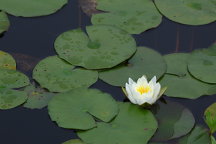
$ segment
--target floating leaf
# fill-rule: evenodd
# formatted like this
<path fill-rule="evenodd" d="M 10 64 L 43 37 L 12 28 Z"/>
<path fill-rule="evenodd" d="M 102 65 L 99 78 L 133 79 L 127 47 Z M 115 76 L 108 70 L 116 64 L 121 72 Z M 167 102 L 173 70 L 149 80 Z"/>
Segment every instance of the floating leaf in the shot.
<path fill-rule="evenodd" d="M 55 44 L 55 48 L 60 57 L 64 59 L 70 63 L 76 66 L 80 66 L 84 67 L 88 69 L 95 69 L 110 68 L 117 65 L 131 57 L 136 51 L 136 43 L 132 36 L 121 30 L 111 26 L 98 25 L 94 26 L 90 26 L 86 27 L 87 35 L 81 29 L 71 30 L 66 32 L 62 34 L 56 39 Z"/>
<path fill-rule="evenodd" d="M 25 75 L 17 71 L 8 69 L 0 69 L 0 86 L 6 87 L 9 88 L 20 88 L 28 85 L 29 83 L 29 78 Z"/>
<path fill-rule="evenodd" d="M 205 116 L 205 121 L 209 127 L 211 131 L 211 133 L 214 133 L 216 130 L 216 103 L 213 104 L 206 109 L 204 114 Z"/>
<path fill-rule="evenodd" d="M 138 47 L 138 49 L 136 53 L 128 62 L 128 64 L 123 64 L 116 67 L 112 69 L 106 70 L 99 73 L 99 78 L 111 85 L 118 86 L 125 86 L 125 84 L 128 80 L 129 77 L 133 79 L 133 80 L 137 80 L 139 78 L 144 75 L 146 75 L 149 79 L 153 77 L 153 76 L 157 76 L 157 78 L 159 78 L 165 73 L 166 69 L 166 64 L 162 56 L 157 52 L 151 49 L 143 47 Z"/>
<path fill-rule="evenodd" d="M 154 112 L 159 124 L 159 126 L 153 138 L 154 141 L 165 141 L 180 137 L 190 132 L 194 126 L 195 122 L 195 120 L 192 113 L 186 108 L 183 106 L 175 102 L 167 101 L 167 103 L 166 104 L 161 102 L 158 103 L 155 108 L 156 108 L 156 111 Z"/>
<path fill-rule="evenodd" d="M 1 68 L 6 69 L 16 70 L 16 62 L 12 56 L 8 53 L 1 51 L 0 52 L 0 68 L 3 69 Z"/>
<path fill-rule="evenodd" d="M 205 82 L 210 83 L 216 83 L 216 45 L 215 45 L 207 49 L 205 49 L 195 50 L 192 54 L 189 60 L 188 64 L 188 68 L 191 74 L 198 79 Z"/>
<path fill-rule="evenodd" d="M 35 86 L 31 85 L 27 87 L 26 87 L 24 91 L 28 93 L 28 99 L 24 105 L 24 107 L 32 109 L 41 109 L 47 106 L 49 102 L 55 94 L 53 93 L 48 92 L 40 88 L 36 88 Z"/>
<path fill-rule="evenodd" d="M 104 11 L 104 13 L 97 14 L 93 15 L 91 20 L 93 24 L 104 24 L 113 25 L 119 27 L 132 34 L 139 34 L 149 29 L 156 27 L 161 23 L 162 19 L 162 17 L 156 8 L 153 2 L 149 0 L 117 0 L 113 1 L 109 0 L 97 0 L 97 7 L 95 7 L 99 10 Z"/>
<path fill-rule="evenodd" d="M 166 91 L 165 90 L 165 95 L 169 96 L 170 97 L 177 97 L 182 98 L 195 99 L 203 95 L 210 95 L 215 93 L 215 91 L 216 85 L 213 85 L 202 82 L 198 80 L 191 76 L 187 69 L 187 62 L 190 55 L 185 53 L 178 53 L 174 54 L 169 54 L 164 56 L 165 59 L 167 63 L 167 72 L 161 80 L 161 84 L 168 87 Z"/>
<path fill-rule="evenodd" d="M 26 101 L 27 97 L 27 93 L 26 93 L 23 91 L 19 91 L 6 88 L 0 88 L 0 109 L 10 109 L 18 106 L 22 104 Z"/>
<path fill-rule="evenodd" d="M 211 136 L 211 144 L 216 144 L 216 140 L 215 140 L 214 136 Z"/>
<path fill-rule="evenodd" d="M 38 82 L 39 82 L 42 88 L 46 88 L 50 91 L 53 92 L 62 92 L 67 91 L 71 89 L 82 87 L 88 87 L 97 81 L 98 77 L 98 72 L 89 70 L 81 69 L 80 68 L 74 69 L 75 67 L 69 64 L 56 56 L 52 56 L 46 58 L 38 63 L 33 72 L 33 78 Z"/>
<path fill-rule="evenodd" d="M 12 15 L 17 16 L 29 17 L 40 16 L 48 15 L 54 13 L 66 4 L 68 0 L 0 0 L 0 9 Z"/>
<path fill-rule="evenodd" d="M 85 142 L 87 143 L 98 144 L 147 144 L 149 140 L 153 135 L 155 132 L 157 128 L 157 122 L 152 113 L 148 110 L 144 109 L 141 107 L 128 103 L 119 103 L 120 112 L 119 113 L 115 119 L 109 123 L 99 122 L 97 123 L 97 127 L 89 130 L 87 131 L 82 131 L 78 132 L 78 136 Z"/>
<path fill-rule="evenodd" d="M 73 139 L 68 141 L 67 141 L 61 144 L 85 144 L 85 143 L 78 139 Z"/>
<path fill-rule="evenodd" d="M 117 115 L 118 111 L 118 106 L 116 102 L 111 96 L 112 95 L 107 94 L 95 89 L 91 89 L 82 88 L 78 89 L 72 90 L 71 91 L 64 93 L 59 94 L 54 97 L 53 98 L 50 102 L 48 106 L 50 116 L 53 121 L 56 121 L 59 126 L 60 127 L 74 129 L 80 129 L 84 130 L 92 128 L 96 126 L 95 120 L 94 119 L 91 115 L 103 121 L 108 122 L 115 116 Z"/>
<path fill-rule="evenodd" d="M 0 34 L 8 30 L 10 25 L 10 22 L 7 16 L 7 14 L 1 11 L 0 12 Z"/>
<path fill-rule="evenodd" d="M 200 126 L 196 126 L 189 135 L 186 136 L 180 139 L 178 144 L 210 144 L 210 138 L 208 132 L 208 130 Z"/>
<path fill-rule="evenodd" d="M 215 21 L 216 19 L 216 0 L 155 0 L 155 3 L 160 12 L 164 15 L 171 20 L 184 24 L 193 25 L 201 25 L 210 23 Z"/>

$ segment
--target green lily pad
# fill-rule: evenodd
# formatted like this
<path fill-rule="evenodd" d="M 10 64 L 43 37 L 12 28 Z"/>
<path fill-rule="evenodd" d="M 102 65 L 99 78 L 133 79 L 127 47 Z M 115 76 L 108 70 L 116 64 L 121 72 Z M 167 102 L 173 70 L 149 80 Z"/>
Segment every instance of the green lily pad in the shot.
<path fill-rule="evenodd" d="M 214 136 L 211 136 L 211 144 L 216 144 L 216 140 L 215 140 Z"/>
<path fill-rule="evenodd" d="M 208 132 L 208 130 L 200 126 L 196 126 L 191 132 L 190 134 L 184 137 L 179 140 L 178 144 L 210 144 L 210 138 Z"/>
<path fill-rule="evenodd" d="M 109 0 L 97 0 L 97 9 L 102 11 L 106 11 L 106 12 L 93 15 L 91 20 L 93 24 L 104 24 L 113 25 L 119 27 L 128 32 L 132 34 L 139 34 L 149 29 L 156 27 L 160 24 L 162 20 L 162 16 L 161 15 L 158 11 L 153 2 L 154 1 L 146 0 L 117 0 L 113 1 Z"/>
<path fill-rule="evenodd" d="M 99 74 L 99 78 L 103 80 L 105 82 L 111 85 L 116 86 L 125 86 L 125 83 L 129 81 L 128 80 L 129 77 L 133 79 L 134 80 L 136 80 L 142 76 L 145 75 L 150 79 L 154 76 L 157 76 L 155 77 L 160 78 L 166 71 L 166 65 L 165 61 L 161 55 L 157 52 L 152 49 L 151 49 L 144 47 L 138 47 L 137 51 L 133 57 L 128 61 L 128 64 L 123 64 L 116 67 L 108 70 L 102 71 Z"/>
<path fill-rule="evenodd" d="M 167 101 L 167 103 L 166 104 L 161 102 L 158 103 L 155 108 L 156 108 L 154 112 L 153 112 L 158 121 L 159 125 L 159 126 L 155 134 L 152 139 L 155 141 L 165 141 L 169 140 L 183 136 L 187 134 L 193 129 L 195 122 L 195 120 L 192 113 L 186 108 L 183 106 L 175 102 Z"/>
<path fill-rule="evenodd" d="M 72 90 L 68 92 L 59 94 L 54 97 L 53 98 L 50 102 L 48 106 L 50 116 L 52 120 L 52 121 L 56 121 L 59 127 L 73 129 L 79 129 L 84 130 L 92 128 L 96 126 L 96 123 L 92 115 L 97 118 L 103 121 L 108 122 L 115 117 L 118 113 L 118 106 L 116 102 L 112 97 L 111 95 L 107 94 L 95 89 L 80 88 L 78 89 Z"/>
<path fill-rule="evenodd" d="M 0 69 L 0 87 L 15 88 L 19 88 L 29 85 L 29 78 L 27 76 L 20 72 L 14 70 L 6 69 Z"/>
<path fill-rule="evenodd" d="M 76 66 L 80 66 L 84 67 L 88 69 L 95 69 L 110 68 L 117 65 L 131 57 L 136 51 L 136 43 L 132 36 L 122 30 L 115 27 L 102 25 L 96 25 L 94 26 L 90 26 L 86 27 L 87 34 L 80 29 L 72 30 L 66 32 L 62 34 L 56 39 L 55 44 L 55 48 L 60 57 L 72 64 Z"/>
<path fill-rule="evenodd" d="M 191 74 L 198 79 L 205 82 L 210 83 L 216 83 L 216 45 L 213 46 L 207 49 L 202 49 L 194 51 L 191 56 L 188 63 L 188 68 Z"/>
<path fill-rule="evenodd" d="M 2 109 L 2 110 L 14 108 L 22 104 L 26 101 L 27 97 L 27 93 L 26 93 L 23 91 L 19 91 L 6 88 L 0 88 L 0 109 Z"/>
<path fill-rule="evenodd" d="M 6 13 L 2 12 L 0 12 L 0 34 L 8 30 L 10 25 L 10 22 L 8 18 Z"/>
<path fill-rule="evenodd" d="M 194 99 L 198 98 L 203 95 L 211 95 L 215 93 L 215 91 L 216 85 L 208 84 L 200 81 L 191 76 L 187 69 L 187 62 L 190 55 L 191 54 L 181 53 L 175 53 L 177 54 L 173 54 L 165 55 L 164 57 L 167 63 L 167 74 L 165 74 L 163 78 L 160 81 L 161 84 L 168 87 L 164 94 L 170 97 L 176 97 L 183 98 Z"/>
<path fill-rule="evenodd" d="M 211 131 L 211 133 L 214 133 L 216 130 L 216 103 L 215 103 L 211 105 L 205 110 L 204 116 L 205 114 L 205 121 L 209 127 Z"/>
<path fill-rule="evenodd" d="M 98 144 L 147 144 L 149 140 L 153 135 L 155 132 L 157 128 L 157 122 L 153 115 L 150 111 L 136 105 L 134 105 L 130 103 L 119 103 L 120 112 L 119 113 L 115 119 L 109 123 L 99 122 L 97 123 L 97 127 L 89 130 L 87 131 L 80 131 L 79 130 L 78 135 L 85 143 Z"/>
<path fill-rule="evenodd" d="M 216 0 L 155 0 L 155 3 L 160 12 L 165 16 L 171 20 L 184 24 L 193 25 L 201 25 L 210 23 L 216 21 Z"/>
<path fill-rule="evenodd" d="M 0 0 L 0 10 L 2 10 L 12 15 L 17 16 L 29 17 L 40 16 L 48 15 L 54 13 L 62 7 L 69 1 L 67 0 Z"/>
<path fill-rule="evenodd" d="M 68 141 L 67 141 L 61 144 L 85 144 L 85 143 L 78 139 L 73 139 Z"/>
<path fill-rule="evenodd" d="M 28 99 L 24 105 L 25 108 L 36 109 L 41 109 L 47 106 L 49 102 L 55 94 L 56 93 L 52 93 L 48 92 L 41 88 L 37 88 L 33 85 L 29 85 L 31 86 L 27 86 L 24 90 L 28 95 Z"/>
<path fill-rule="evenodd" d="M 77 68 L 76 68 L 63 60 L 56 56 L 51 56 L 44 59 L 38 63 L 34 69 L 33 74 L 33 78 L 40 84 L 42 88 L 45 88 L 52 92 L 64 92 L 73 89 L 81 87 L 88 87 L 95 83 L 97 81 L 98 77 L 98 72 L 96 71 L 88 70 Z"/>
<path fill-rule="evenodd" d="M 1 51 L 0 52 L 0 70 L 1 68 L 5 69 L 9 69 L 16 70 L 16 62 L 14 58 L 8 53 Z"/>

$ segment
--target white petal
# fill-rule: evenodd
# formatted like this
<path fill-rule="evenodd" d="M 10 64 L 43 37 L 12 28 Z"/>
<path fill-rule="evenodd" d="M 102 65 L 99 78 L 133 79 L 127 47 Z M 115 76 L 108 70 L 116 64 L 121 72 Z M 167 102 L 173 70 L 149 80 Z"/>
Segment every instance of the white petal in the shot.
<path fill-rule="evenodd" d="M 137 104 L 137 103 L 134 98 L 132 92 L 130 88 L 130 84 L 129 86 L 126 82 L 126 87 L 125 87 L 128 95 L 127 96 L 130 101 L 135 104 Z"/>
<path fill-rule="evenodd" d="M 129 80 L 129 85 L 136 83 L 130 78 L 129 79 L 128 82 Z"/>
<path fill-rule="evenodd" d="M 155 85 L 157 80 L 155 75 L 150 81 L 149 83 L 153 83 L 151 84 Z"/>
<path fill-rule="evenodd" d="M 147 79 L 145 75 L 142 76 L 142 77 L 137 80 L 137 84 L 142 85 L 146 85 L 148 83 Z"/>
<path fill-rule="evenodd" d="M 159 94 L 161 89 L 161 85 L 158 83 L 157 83 L 154 88 L 154 96 L 153 97 L 157 99 L 161 98 L 159 96 Z"/>

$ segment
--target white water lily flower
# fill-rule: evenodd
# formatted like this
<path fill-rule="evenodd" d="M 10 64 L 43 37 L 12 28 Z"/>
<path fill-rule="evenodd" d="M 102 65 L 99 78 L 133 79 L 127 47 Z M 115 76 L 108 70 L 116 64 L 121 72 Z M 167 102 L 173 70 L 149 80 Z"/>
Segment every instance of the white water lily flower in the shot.
<path fill-rule="evenodd" d="M 157 83 L 156 76 L 155 76 L 148 82 L 146 77 L 145 76 L 141 76 L 143 77 L 139 78 L 137 82 L 135 82 L 130 78 L 129 77 L 129 81 L 125 86 L 126 90 L 126 94 L 129 100 L 134 104 L 142 105 L 146 103 L 151 104 L 151 105 L 155 103 L 161 96 L 164 92 L 166 88 L 162 90 L 161 91 L 161 87 L 160 83 Z"/>

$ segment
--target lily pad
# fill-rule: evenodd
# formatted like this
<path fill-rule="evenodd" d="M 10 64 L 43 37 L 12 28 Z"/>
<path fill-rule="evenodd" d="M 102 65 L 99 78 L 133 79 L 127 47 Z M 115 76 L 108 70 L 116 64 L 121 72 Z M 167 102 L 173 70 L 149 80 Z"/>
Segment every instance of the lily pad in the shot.
<path fill-rule="evenodd" d="M 205 110 L 204 116 L 205 114 L 205 121 L 209 127 L 211 131 L 211 133 L 214 133 L 216 130 L 216 103 L 215 103 L 211 105 Z"/>
<path fill-rule="evenodd" d="M 106 82 L 107 83 L 114 86 L 125 86 L 125 84 L 128 80 L 129 77 L 133 79 L 134 80 L 136 80 L 142 76 L 145 75 L 150 79 L 154 76 L 157 76 L 155 77 L 160 78 L 166 71 L 166 65 L 165 61 L 161 55 L 157 52 L 152 49 L 151 49 L 144 47 L 139 47 L 138 46 L 137 51 L 133 57 L 128 61 L 128 64 L 123 64 L 111 69 L 106 70 L 99 73 L 99 78 Z"/>
<path fill-rule="evenodd" d="M 27 76 L 20 72 L 14 70 L 6 69 L 0 69 L 0 87 L 15 88 L 19 88 L 29 85 L 29 78 Z"/>
<path fill-rule="evenodd" d="M 0 12 L 0 34 L 8 30 L 10 25 L 10 22 L 7 16 L 7 14 L 1 11 Z"/>
<path fill-rule="evenodd" d="M 194 51 L 191 56 L 188 63 L 188 68 L 191 74 L 198 79 L 205 82 L 210 83 L 216 83 L 216 45 L 213 45 L 213 46 L 207 49 L 202 49 Z"/>
<path fill-rule="evenodd" d="M 95 89 L 79 88 L 65 93 L 61 93 L 55 96 L 50 102 L 48 106 L 50 116 L 53 121 L 56 121 L 59 127 L 73 129 L 79 129 L 84 130 L 92 128 L 96 126 L 96 123 L 93 117 L 93 116 L 103 121 L 108 122 L 115 117 L 118 113 L 118 106 L 116 102 L 112 97 L 111 95 L 107 94 Z"/>
<path fill-rule="evenodd" d="M 27 97 L 27 93 L 26 93 L 23 91 L 19 91 L 6 88 L 0 88 L 0 109 L 4 110 L 6 109 L 10 109 L 18 106 L 22 104 L 26 101 Z"/>
<path fill-rule="evenodd" d="M 210 23 L 216 21 L 216 0 L 155 0 L 155 3 L 160 12 L 165 16 L 171 20 L 184 24 L 193 25 L 201 25 Z"/>
<path fill-rule="evenodd" d="M 55 94 L 56 93 L 51 93 L 46 91 L 46 90 L 43 89 L 38 87 L 37 89 L 34 85 L 29 85 L 31 86 L 27 86 L 24 90 L 28 95 L 28 99 L 24 105 L 25 108 L 36 109 L 41 109 L 47 106 L 49 102 Z"/>
<path fill-rule="evenodd" d="M 51 56 L 44 59 L 38 63 L 34 69 L 33 74 L 33 78 L 40 84 L 42 88 L 45 88 L 52 92 L 64 92 L 73 89 L 81 87 L 88 87 L 95 83 L 97 81 L 98 77 L 98 73 L 97 71 L 87 70 L 79 68 L 76 68 L 63 60 L 56 56 Z"/>
<path fill-rule="evenodd" d="M 189 135 L 188 135 L 184 137 L 179 140 L 178 144 L 210 144 L 210 138 L 208 132 L 208 130 L 200 126 L 196 126 Z"/>
<path fill-rule="evenodd" d="M 116 1 L 108 0 L 97 0 L 97 6 L 96 8 L 101 11 L 104 11 L 104 13 L 97 14 L 93 15 L 91 20 L 93 24 L 104 24 L 113 25 L 119 27 L 132 34 L 139 34 L 149 29 L 156 27 L 160 24 L 162 20 L 162 16 L 161 15 L 158 11 L 153 2 L 154 1 L 146 0 L 114 0 Z"/>
<path fill-rule="evenodd" d="M 68 141 L 67 141 L 61 144 L 85 144 L 85 143 L 78 139 L 73 139 Z"/>
<path fill-rule="evenodd" d="M 69 0 L 0 0 L 0 10 L 2 10 L 12 15 L 17 16 L 29 17 L 40 16 L 48 15 L 54 13 L 65 5 L 68 1 Z"/>
<path fill-rule="evenodd" d="M 165 55 L 164 57 L 168 65 L 167 66 L 167 74 L 165 74 L 163 78 L 160 81 L 161 84 L 168 87 L 166 91 L 165 90 L 165 95 L 169 96 L 170 97 L 176 97 L 183 98 L 194 99 L 198 98 L 203 95 L 211 95 L 215 93 L 215 91 L 216 85 L 208 84 L 200 81 L 191 76 L 187 69 L 187 62 L 190 55 L 191 54 L 181 53 L 175 53 L 177 54 L 173 54 Z M 180 63 L 181 61 L 181 65 Z"/>
<path fill-rule="evenodd" d="M 214 136 L 211 136 L 211 144 L 216 144 L 216 140 L 215 140 Z"/>
<path fill-rule="evenodd" d="M 147 144 L 149 140 L 153 135 L 155 132 L 157 128 L 157 122 L 153 115 L 150 111 L 138 106 L 134 105 L 130 103 L 119 103 L 120 112 L 119 113 L 115 119 L 109 123 L 99 122 L 97 123 L 97 127 L 89 130 L 87 131 L 80 131 L 79 130 L 78 135 L 85 143 L 100 144 Z"/>
<path fill-rule="evenodd" d="M 62 34 L 56 39 L 55 44 L 55 48 L 57 52 L 61 58 L 76 66 L 80 66 L 84 67 L 88 69 L 95 69 L 110 68 L 117 65 L 131 57 L 136 51 L 136 43 L 132 36 L 127 33 L 126 32 L 115 27 L 110 26 L 98 25 L 90 26 L 86 27 L 87 34 L 80 29 L 72 30 L 66 32 Z"/>
<path fill-rule="evenodd" d="M 152 139 L 154 140 L 152 141 L 165 141 L 169 140 L 183 136 L 187 134 L 193 129 L 195 122 L 195 120 L 192 113 L 186 108 L 183 106 L 175 102 L 167 101 L 167 103 L 166 104 L 161 102 L 157 103 L 159 104 L 155 106 L 155 111 L 153 112 L 158 121 L 159 125 L 159 126 L 155 134 Z"/>
<path fill-rule="evenodd" d="M 1 51 L 0 52 L 0 69 L 3 69 L 1 68 L 6 69 L 16 70 L 16 62 L 14 58 L 8 53 Z"/>

